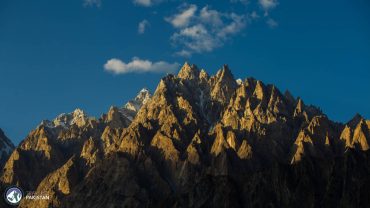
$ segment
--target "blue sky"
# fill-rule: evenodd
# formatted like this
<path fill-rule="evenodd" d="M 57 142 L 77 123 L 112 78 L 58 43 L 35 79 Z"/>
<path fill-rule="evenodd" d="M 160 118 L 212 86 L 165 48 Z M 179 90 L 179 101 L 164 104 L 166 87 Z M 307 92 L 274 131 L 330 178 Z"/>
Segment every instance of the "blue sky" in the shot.
<path fill-rule="evenodd" d="M 236 78 L 254 77 L 268 83 L 274 83 L 283 91 L 289 89 L 293 95 L 302 97 L 306 103 L 319 106 L 332 120 L 346 122 L 357 112 L 370 119 L 370 2 L 366 0 L 304 0 L 296 1 L 256 0 L 242 1 L 238 0 L 196 1 L 167 0 L 88 0 L 41 0 L 37 1 L 21 0 L 0 0 L 0 126 L 16 144 L 21 140 L 44 119 L 52 119 L 62 112 L 70 112 L 79 107 L 86 111 L 89 115 L 98 116 L 107 111 L 111 105 L 121 105 L 134 96 L 141 88 L 146 87 L 153 91 L 162 76 L 169 72 L 176 72 L 178 66 L 188 61 L 206 69 L 212 75 L 223 64 L 229 64 Z"/>

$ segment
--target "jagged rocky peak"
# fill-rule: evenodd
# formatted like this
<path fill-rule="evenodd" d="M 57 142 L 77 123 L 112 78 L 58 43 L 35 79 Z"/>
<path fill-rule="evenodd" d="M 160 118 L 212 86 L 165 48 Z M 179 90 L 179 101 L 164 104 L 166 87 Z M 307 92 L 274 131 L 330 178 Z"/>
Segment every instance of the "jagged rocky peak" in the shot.
<path fill-rule="evenodd" d="M 177 76 L 178 78 L 183 79 L 192 80 L 200 77 L 200 72 L 197 66 L 193 64 L 191 65 L 187 62 L 185 62 L 183 66 L 180 70 Z"/>
<path fill-rule="evenodd" d="M 304 110 L 305 105 L 301 98 L 298 97 L 298 98 L 296 102 L 296 106 L 294 112 L 294 116 L 297 116 L 303 112 Z"/>
<path fill-rule="evenodd" d="M 166 92 L 168 88 L 175 87 L 174 84 L 178 81 L 177 77 L 172 74 L 169 74 L 167 75 L 161 79 L 154 93 L 154 96 L 159 93 L 160 95 L 162 92 Z"/>
<path fill-rule="evenodd" d="M 147 103 L 151 97 L 151 94 L 148 89 L 144 88 L 137 94 L 137 95 L 134 99 L 129 101 L 124 105 L 123 109 L 131 110 L 132 111 L 137 112 L 141 107 L 143 105 Z"/>
<path fill-rule="evenodd" d="M 360 122 L 364 121 L 364 119 L 359 113 L 355 113 L 357 114 L 346 124 L 352 128 L 355 128 Z"/>
<path fill-rule="evenodd" d="M 237 87 L 237 84 L 232 73 L 227 65 L 224 65 L 216 74 L 216 75 L 211 77 L 210 81 L 211 89 L 211 94 L 212 98 L 220 102 L 221 103 L 225 103 L 229 101 L 234 92 Z"/>
<path fill-rule="evenodd" d="M 0 127 L 0 167 L 2 167 L 6 160 L 7 160 L 14 149 L 15 147 L 13 143 L 11 141 L 5 134 Z"/>
<path fill-rule="evenodd" d="M 273 112 L 276 114 L 280 114 L 286 116 L 288 116 L 289 113 L 287 112 L 290 112 L 289 108 L 287 104 L 287 99 L 281 93 L 278 88 L 274 85 L 272 85 L 271 88 L 270 93 L 270 97 L 268 103 L 268 108 Z"/>
<path fill-rule="evenodd" d="M 346 147 L 352 148 L 359 149 L 364 151 L 369 149 L 370 139 L 370 134 L 369 121 L 367 121 L 359 114 L 357 114 L 346 124 L 341 133 L 340 138 L 342 140 L 345 142 Z"/>
<path fill-rule="evenodd" d="M 199 74 L 199 78 L 202 80 L 208 80 L 209 78 L 209 76 L 207 72 L 203 69 L 202 68 Z"/>
<path fill-rule="evenodd" d="M 314 116 L 311 120 L 307 128 L 308 132 L 313 135 L 316 135 L 317 137 L 321 135 L 322 136 L 326 134 L 328 130 L 329 128 L 330 130 L 329 124 L 330 126 L 330 120 L 324 115 L 320 115 L 318 116 Z"/>
<path fill-rule="evenodd" d="M 122 113 L 121 112 L 122 110 L 114 106 L 111 106 L 108 112 L 106 119 L 106 123 L 108 123 L 110 127 L 114 128 L 127 127 L 131 121 L 134 114 L 130 115 Z"/>
<path fill-rule="evenodd" d="M 122 108 L 113 108 L 111 107 L 110 111 L 113 111 L 107 113 L 115 113 L 113 112 L 119 110 L 119 116 L 116 112 L 116 117 L 114 118 L 118 118 L 121 120 L 121 123 L 125 123 L 124 127 L 125 126 L 127 126 L 135 117 L 137 113 L 138 113 L 142 106 L 149 102 L 152 96 L 148 89 L 144 88 L 140 90 L 136 97 L 132 100 L 128 101 Z M 124 119 L 126 121 L 122 122 Z"/>
<path fill-rule="evenodd" d="M 43 125 L 50 128 L 61 127 L 67 128 L 75 124 L 76 125 L 79 127 L 81 127 L 87 124 L 89 119 L 89 118 L 86 113 L 82 110 L 78 108 L 73 111 L 74 112 L 68 113 L 63 113 L 56 117 L 53 121 L 45 120 L 42 121 L 41 125 Z"/>
<path fill-rule="evenodd" d="M 239 78 L 236 80 L 237 85 L 238 84 L 239 85 L 243 84 L 243 80 Z"/>
<path fill-rule="evenodd" d="M 151 98 L 151 94 L 148 89 L 144 88 L 143 89 L 139 91 L 135 98 L 127 102 L 123 107 L 119 108 L 115 106 L 111 106 L 107 114 L 104 114 L 102 117 L 105 122 L 106 123 L 112 128 L 124 128 L 130 125 L 132 121 L 135 117 L 138 112 L 144 104 L 145 105 Z"/>
<path fill-rule="evenodd" d="M 216 80 L 223 83 L 223 84 L 227 84 L 236 85 L 236 82 L 232 73 L 228 66 L 228 65 L 225 64 L 216 74 L 215 76 Z"/>
<path fill-rule="evenodd" d="M 286 90 L 284 94 L 284 95 L 286 99 L 289 103 L 294 104 L 296 101 L 294 97 L 289 90 Z"/>
<path fill-rule="evenodd" d="M 149 90 L 147 88 L 143 88 L 138 94 L 135 98 L 135 100 L 142 103 L 142 104 L 146 104 L 149 99 L 151 98 L 151 94 Z"/>
<path fill-rule="evenodd" d="M 253 95 L 253 96 L 262 101 L 264 97 L 265 93 L 264 90 L 265 92 L 265 85 L 262 83 L 263 82 L 258 80 L 256 84 L 255 89 Z"/>

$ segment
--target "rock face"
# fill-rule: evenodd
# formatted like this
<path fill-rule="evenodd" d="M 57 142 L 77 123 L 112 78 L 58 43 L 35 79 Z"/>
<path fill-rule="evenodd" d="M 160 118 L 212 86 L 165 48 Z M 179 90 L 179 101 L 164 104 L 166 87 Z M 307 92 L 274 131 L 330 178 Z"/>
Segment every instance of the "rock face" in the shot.
<path fill-rule="evenodd" d="M 14 149 L 15 148 L 13 143 L 11 141 L 5 134 L 2 130 L 1 128 L 0 131 L 0 165 L 2 168 L 4 164 L 8 159 L 11 153 Z"/>
<path fill-rule="evenodd" d="M 113 107 L 99 119 L 90 118 L 80 110 L 59 116 L 53 121 L 44 121 L 15 149 L 5 165 L 1 180 L 3 186 L 16 184 L 27 190 L 49 193 L 51 199 L 42 201 L 23 200 L 19 207 L 295 207 L 370 207 L 370 163 L 369 156 L 370 122 L 358 115 L 346 124 L 333 122 L 317 108 L 306 104 L 299 98 L 295 98 L 288 92 L 282 94 L 276 87 L 251 78 L 236 81 L 226 64 L 212 77 L 196 66 L 186 63 L 177 75 L 168 75 L 161 79 L 152 97 L 147 90 L 142 90 L 137 97 L 121 108 Z"/>

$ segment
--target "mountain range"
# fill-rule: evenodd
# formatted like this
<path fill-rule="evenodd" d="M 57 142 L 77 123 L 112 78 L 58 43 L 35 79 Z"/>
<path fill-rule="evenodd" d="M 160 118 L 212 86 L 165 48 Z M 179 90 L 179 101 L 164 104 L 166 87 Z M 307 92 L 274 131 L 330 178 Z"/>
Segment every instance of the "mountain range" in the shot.
<path fill-rule="evenodd" d="M 21 200 L 20 207 L 246 207 L 370 207 L 370 161 L 369 156 L 370 122 L 358 114 L 345 124 L 332 121 L 317 107 L 305 104 L 302 99 L 296 98 L 288 91 L 282 93 L 276 86 L 251 78 L 236 80 L 226 64 L 212 77 L 196 66 L 185 63 L 177 75 L 169 74 L 161 79 L 152 96 L 147 89 L 142 89 L 136 97 L 121 107 L 113 107 L 99 118 L 90 117 L 81 109 L 60 115 L 52 121 L 43 120 L 16 148 L 0 130 L 1 164 L 3 168 L 0 179 L 1 189 L 14 184 L 26 190 L 49 194 L 51 200 Z"/>

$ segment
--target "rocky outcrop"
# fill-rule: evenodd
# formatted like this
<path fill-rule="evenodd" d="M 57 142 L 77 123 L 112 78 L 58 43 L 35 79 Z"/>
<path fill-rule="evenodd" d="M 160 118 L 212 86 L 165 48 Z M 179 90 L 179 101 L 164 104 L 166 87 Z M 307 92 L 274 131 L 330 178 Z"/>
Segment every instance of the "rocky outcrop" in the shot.
<path fill-rule="evenodd" d="M 369 130 L 370 122 L 358 115 L 346 124 L 333 122 L 315 106 L 306 105 L 301 98 L 296 98 L 289 92 L 281 93 L 277 87 L 251 78 L 236 81 L 229 68 L 225 64 L 213 77 L 194 65 L 185 63 L 177 75 L 168 75 L 161 79 L 152 97 L 146 90 L 141 91 L 137 97 L 121 108 L 113 107 L 99 119 L 90 118 L 80 111 L 60 116 L 52 122 L 45 122 L 30 134 L 12 154 L 6 165 L 1 180 L 3 184 L 17 184 L 30 190 L 48 190 L 53 200 L 41 203 L 22 201 L 23 207 L 163 207 L 362 207 L 370 205 Z"/>
<path fill-rule="evenodd" d="M 361 115 L 357 114 L 353 119 L 346 124 L 340 136 L 340 139 L 345 143 L 345 147 L 348 148 L 354 148 L 359 149 L 365 151 L 369 149 L 370 139 L 369 125 L 369 121 L 364 120 L 364 119 Z"/>
<path fill-rule="evenodd" d="M 10 155 L 14 148 L 15 148 L 13 143 L 11 141 L 5 134 L 2 130 L 1 128 L 0 131 L 0 167 L 3 167 L 4 164 L 8 159 Z"/>

